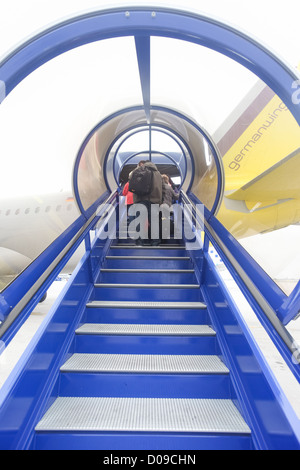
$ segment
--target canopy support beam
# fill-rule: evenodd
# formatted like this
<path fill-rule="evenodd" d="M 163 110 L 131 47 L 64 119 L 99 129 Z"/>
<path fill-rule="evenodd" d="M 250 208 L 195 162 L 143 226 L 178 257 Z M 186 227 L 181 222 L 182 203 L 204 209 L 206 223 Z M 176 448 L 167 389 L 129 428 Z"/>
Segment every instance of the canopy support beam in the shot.
<path fill-rule="evenodd" d="M 150 36 L 135 36 L 136 51 L 139 69 L 142 92 L 145 112 L 146 113 L 147 123 L 150 124 Z"/>

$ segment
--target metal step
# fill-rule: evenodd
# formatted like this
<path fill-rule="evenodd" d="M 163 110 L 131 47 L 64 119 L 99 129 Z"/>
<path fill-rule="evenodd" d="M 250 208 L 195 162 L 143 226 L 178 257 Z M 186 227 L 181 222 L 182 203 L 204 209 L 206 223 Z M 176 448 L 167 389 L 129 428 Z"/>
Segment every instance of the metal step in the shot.
<path fill-rule="evenodd" d="M 125 244 L 123 245 L 111 245 L 110 249 L 138 249 L 136 250 L 143 249 L 151 250 L 160 249 L 176 249 L 185 250 L 186 248 L 185 246 L 177 245 L 176 244 L 172 245 L 164 245 L 152 246 L 144 245 L 142 246 Z"/>
<path fill-rule="evenodd" d="M 179 325 L 157 324 L 127 324 L 125 323 L 117 324 L 85 323 L 76 330 L 76 334 L 124 335 L 155 335 L 186 336 L 186 335 L 193 336 L 209 336 L 217 334 L 209 325 Z"/>
<path fill-rule="evenodd" d="M 149 289 L 184 289 L 199 289 L 199 285 L 197 284 L 124 284 L 118 283 L 120 284 L 108 283 L 96 283 L 95 286 L 97 288 L 131 288 L 138 289 L 136 288 Z"/>
<path fill-rule="evenodd" d="M 101 272 L 122 273 L 154 273 L 152 274 L 161 273 L 194 273 L 194 269 L 142 269 L 129 269 L 109 268 L 101 268 Z"/>
<path fill-rule="evenodd" d="M 187 256 L 180 257 L 174 256 L 167 257 L 165 256 L 117 256 L 109 255 L 105 257 L 108 260 L 166 260 L 164 261 L 173 260 L 181 261 L 186 260 L 190 260 L 191 258 Z"/>
<path fill-rule="evenodd" d="M 55 431 L 59 432 L 66 431 L 80 432 L 85 431 L 99 431 L 151 432 L 216 433 L 247 434 L 251 432 L 241 415 L 231 400 L 223 399 L 179 399 L 157 398 L 73 397 L 58 397 L 36 427 L 36 431 Z"/>
<path fill-rule="evenodd" d="M 230 372 L 218 356 L 210 355 L 169 355 L 153 354 L 149 355 L 137 354 L 100 354 L 74 353 L 60 369 L 63 372 L 101 372 L 144 373 L 155 373 L 198 374 L 221 374 Z"/>
<path fill-rule="evenodd" d="M 144 309 L 205 309 L 207 305 L 202 302 L 162 302 L 140 301 L 136 302 L 130 301 L 105 301 L 95 300 L 97 301 L 88 302 L 86 306 L 89 308 L 121 308 Z"/>

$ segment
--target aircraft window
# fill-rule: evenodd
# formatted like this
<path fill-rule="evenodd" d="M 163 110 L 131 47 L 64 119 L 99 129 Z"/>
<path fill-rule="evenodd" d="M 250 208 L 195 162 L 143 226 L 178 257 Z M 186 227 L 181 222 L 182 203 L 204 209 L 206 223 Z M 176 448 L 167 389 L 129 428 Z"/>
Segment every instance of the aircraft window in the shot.
<path fill-rule="evenodd" d="M 36 207 L 35 212 L 35 213 L 39 213 L 40 211 L 40 207 Z"/>
<path fill-rule="evenodd" d="M 59 204 L 56 208 L 56 212 L 62 211 L 61 210 L 62 206 L 60 205 Z"/>
<path fill-rule="evenodd" d="M 20 209 L 18 209 L 15 211 L 15 215 L 18 215 L 20 213 Z"/>
<path fill-rule="evenodd" d="M 73 205 L 69 204 L 67 206 L 67 211 L 71 211 L 72 210 L 72 206 Z"/>
<path fill-rule="evenodd" d="M 50 211 L 51 210 L 51 206 L 47 206 L 45 210 L 46 213 Z"/>
<path fill-rule="evenodd" d="M 9 216 L 11 211 L 9 210 L 6 211 L 6 216 Z"/>
<path fill-rule="evenodd" d="M 30 210 L 30 208 L 26 208 L 25 210 L 25 214 L 29 214 Z"/>

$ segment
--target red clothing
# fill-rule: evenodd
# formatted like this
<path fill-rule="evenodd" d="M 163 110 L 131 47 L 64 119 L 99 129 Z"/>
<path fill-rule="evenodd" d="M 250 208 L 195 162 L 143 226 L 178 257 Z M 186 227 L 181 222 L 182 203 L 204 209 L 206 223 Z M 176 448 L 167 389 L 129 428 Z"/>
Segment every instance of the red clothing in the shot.
<path fill-rule="evenodd" d="M 128 181 L 124 187 L 123 191 L 123 195 L 126 196 L 126 205 L 130 205 L 133 204 L 133 193 L 129 191 L 129 183 Z"/>

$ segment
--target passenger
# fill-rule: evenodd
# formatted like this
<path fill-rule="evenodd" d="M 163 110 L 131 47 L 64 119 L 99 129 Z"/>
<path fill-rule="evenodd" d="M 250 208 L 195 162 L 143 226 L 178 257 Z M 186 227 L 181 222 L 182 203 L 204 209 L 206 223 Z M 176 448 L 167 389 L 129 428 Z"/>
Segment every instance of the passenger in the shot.
<path fill-rule="evenodd" d="M 163 202 L 161 203 L 165 204 L 170 207 L 172 206 L 173 202 L 178 200 L 179 198 L 179 193 L 174 190 L 170 182 L 169 176 L 164 174 L 163 176 L 162 174 L 163 184 Z"/>
<path fill-rule="evenodd" d="M 127 213 L 129 208 L 133 203 L 133 193 L 129 191 L 129 182 L 127 182 L 124 187 L 123 190 L 123 196 L 127 196 L 126 197 L 125 203 L 127 207 Z"/>
<path fill-rule="evenodd" d="M 148 221 L 147 219 L 148 233 L 148 239 L 150 240 L 150 244 L 153 246 L 159 245 L 161 239 L 157 238 L 151 238 L 151 206 L 155 205 L 160 206 L 162 202 L 162 188 L 163 184 L 162 177 L 157 168 L 155 164 L 150 161 L 145 161 L 143 160 L 139 162 L 138 167 L 143 166 L 143 165 L 148 168 L 152 171 L 152 187 L 151 191 L 147 194 L 133 194 L 133 198 L 134 204 L 142 204 L 146 207 L 147 211 Z M 138 238 L 136 242 L 137 245 L 145 245 L 147 240 Z M 137 169 L 130 173 L 130 179 L 132 175 Z M 159 233 L 159 225 L 157 228 L 158 235 Z"/>
<path fill-rule="evenodd" d="M 126 196 L 125 202 L 127 214 L 127 230 L 130 223 L 132 221 L 133 217 L 129 215 L 129 210 L 130 208 L 133 204 L 133 193 L 129 191 L 129 180 L 125 185 L 122 192 L 123 196 Z"/>
<path fill-rule="evenodd" d="M 160 231 L 162 239 L 168 239 L 174 232 L 174 222 L 172 218 L 173 215 L 171 209 L 173 202 L 179 200 L 179 192 L 175 192 L 170 182 L 169 175 L 162 175 L 163 183 L 163 202 L 161 206 L 161 224 Z"/>
<path fill-rule="evenodd" d="M 134 170 L 138 168 L 147 162 L 145 161 L 147 160 L 141 160 L 137 165 L 137 167 L 129 173 L 129 177 L 128 177 L 129 179 L 129 181 Z"/>

